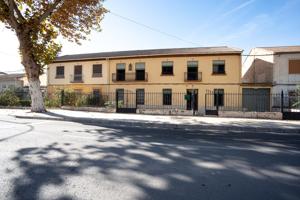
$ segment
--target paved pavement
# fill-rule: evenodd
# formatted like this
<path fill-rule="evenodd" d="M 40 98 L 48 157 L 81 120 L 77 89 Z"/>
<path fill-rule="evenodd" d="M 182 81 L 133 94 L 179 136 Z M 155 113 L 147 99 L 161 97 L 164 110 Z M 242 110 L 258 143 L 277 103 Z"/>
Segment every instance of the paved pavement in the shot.
<path fill-rule="evenodd" d="M 297 131 L 297 123 L 277 122 L 288 127 L 293 126 L 290 131 L 285 133 L 276 128 L 272 131 L 265 131 L 264 124 L 268 127 L 272 122 L 275 127 L 276 121 L 268 121 L 264 123 L 249 121 L 239 122 L 228 122 L 228 126 L 232 123 L 233 129 L 190 129 L 166 128 L 142 125 L 133 127 L 131 122 L 126 120 L 126 115 L 120 115 L 121 119 L 115 120 L 114 115 L 107 115 L 111 122 L 104 125 L 88 121 L 76 122 L 53 120 L 19 119 L 8 115 L 8 111 L 0 110 L 0 199 L 29 200 L 35 199 L 58 200 L 82 199 L 86 200 L 119 199 L 137 200 L 156 199 L 189 199 L 208 199 L 212 200 L 237 199 L 241 200 L 266 199 L 275 200 L 280 199 L 299 200 L 300 194 L 300 135 Z M 236 129 L 237 124 L 241 126 L 246 126 L 261 127 L 254 131 L 243 129 Z M 203 119 L 206 126 L 209 127 L 210 122 Z M 119 125 L 120 120 L 124 122 Z M 223 123 L 227 121 L 222 119 Z"/>
<path fill-rule="evenodd" d="M 108 125 L 112 123 L 116 125 L 123 126 L 131 125 L 132 126 L 146 126 L 164 128 L 174 128 L 172 127 L 187 129 L 202 129 L 213 128 L 219 130 L 232 130 L 233 127 L 236 130 L 248 130 L 255 131 L 258 129 L 267 131 L 271 131 L 275 130 L 283 132 L 296 132 L 300 133 L 300 122 L 298 121 L 269 120 L 255 119 L 228 118 L 189 116 L 167 116 L 151 115 L 129 114 L 104 113 L 94 112 L 72 111 L 56 109 L 53 109 L 46 113 L 32 113 L 28 110 L 1 110 L 1 113 L 20 118 L 60 120 L 64 120 L 88 123 L 96 123 L 99 125 Z"/>

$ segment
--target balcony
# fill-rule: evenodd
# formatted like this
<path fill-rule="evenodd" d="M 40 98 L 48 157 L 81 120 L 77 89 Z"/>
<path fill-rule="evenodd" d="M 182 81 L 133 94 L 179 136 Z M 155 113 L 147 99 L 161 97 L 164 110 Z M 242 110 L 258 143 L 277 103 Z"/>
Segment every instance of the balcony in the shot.
<path fill-rule="evenodd" d="M 73 75 L 74 74 L 70 75 L 70 82 L 73 83 L 83 83 L 84 82 L 83 79 L 83 75 L 81 74 L 75 74 Z"/>
<path fill-rule="evenodd" d="M 184 75 L 184 80 L 185 82 L 194 81 L 202 81 L 202 72 L 185 72 Z"/>
<path fill-rule="evenodd" d="M 113 82 L 128 81 L 148 81 L 148 73 L 146 72 L 135 72 L 133 73 L 113 73 L 112 76 L 112 80 Z"/>

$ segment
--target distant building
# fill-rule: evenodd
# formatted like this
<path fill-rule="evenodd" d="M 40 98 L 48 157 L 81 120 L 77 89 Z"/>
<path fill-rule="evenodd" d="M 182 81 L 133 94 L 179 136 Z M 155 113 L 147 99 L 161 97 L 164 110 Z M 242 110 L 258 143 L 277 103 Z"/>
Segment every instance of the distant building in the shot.
<path fill-rule="evenodd" d="M 2 72 L 0 72 L 0 92 L 10 88 L 25 88 L 29 86 L 27 78 L 25 74 L 26 73 L 19 73 L 9 74 Z M 40 76 L 41 85 L 42 89 L 47 87 L 47 78 L 46 74 L 44 74 Z"/>
<path fill-rule="evenodd" d="M 24 85 L 24 79 L 25 75 L 24 73 L 12 74 L 8 74 L 1 72 L 0 73 L 0 92 L 2 92 L 4 90 L 11 88 L 22 88 Z"/>
<path fill-rule="evenodd" d="M 261 87 L 270 85 L 272 88 L 272 93 L 279 93 L 283 91 L 286 93 L 295 91 L 297 85 L 300 85 L 300 46 L 279 46 L 277 47 L 261 47 L 255 48 L 251 50 L 243 65 L 242 72 L 242 83 L 253 86 Z"/>

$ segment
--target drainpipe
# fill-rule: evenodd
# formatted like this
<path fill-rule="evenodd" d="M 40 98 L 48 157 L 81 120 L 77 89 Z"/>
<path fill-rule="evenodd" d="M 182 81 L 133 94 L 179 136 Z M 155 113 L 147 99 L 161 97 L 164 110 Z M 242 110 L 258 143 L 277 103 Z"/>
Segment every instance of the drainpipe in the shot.
<path fill-rule="evenodd" d="M 106 58 L 107 64 L 108 70 L 107 68 L 108 72 L 108 76 L 107 81 L 108 81 L 107 90 L 108 94 L 110 91 L 110 62 L 109 58 Z"/>

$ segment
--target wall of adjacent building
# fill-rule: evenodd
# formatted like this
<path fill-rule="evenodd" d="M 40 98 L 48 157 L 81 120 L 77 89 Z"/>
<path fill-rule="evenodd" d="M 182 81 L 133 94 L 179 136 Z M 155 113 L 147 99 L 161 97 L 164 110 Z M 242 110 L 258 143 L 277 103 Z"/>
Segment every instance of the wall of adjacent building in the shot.
<path fill-rule="evenodd" d="M 274 59 L 273 52 L 268 51 L 264 49 L 259 48 L 255 48 L 250 51 L 249 56 L 247 56 L 243 64 L 242 69 L 242 83 L 251 83 L 255 84 L 260 83 L 268 83 L 272 84 L 273 80 L 273 71 Z"/>
<path fill-rule="evenodd" d="M 10 80 L 0 80 L 0 92 L 9 88 L 18 88 L 23 87 L 23 81 L 14 79 Z"/>
<path fill-rule="evenodd" d="M 274 72 L 273 76 L 274 78 L 274 82 L 273 91 L 278 93 L 282 91 L 286 92 L 291 91 L 296 89 L 297 85 L 300 85 L 300 74 L 289 74 L 289 60 L 300 60 L 300 53 L 296 53 L 298 54 L 280 54 L 275 56 L 274 59 Z"/>

